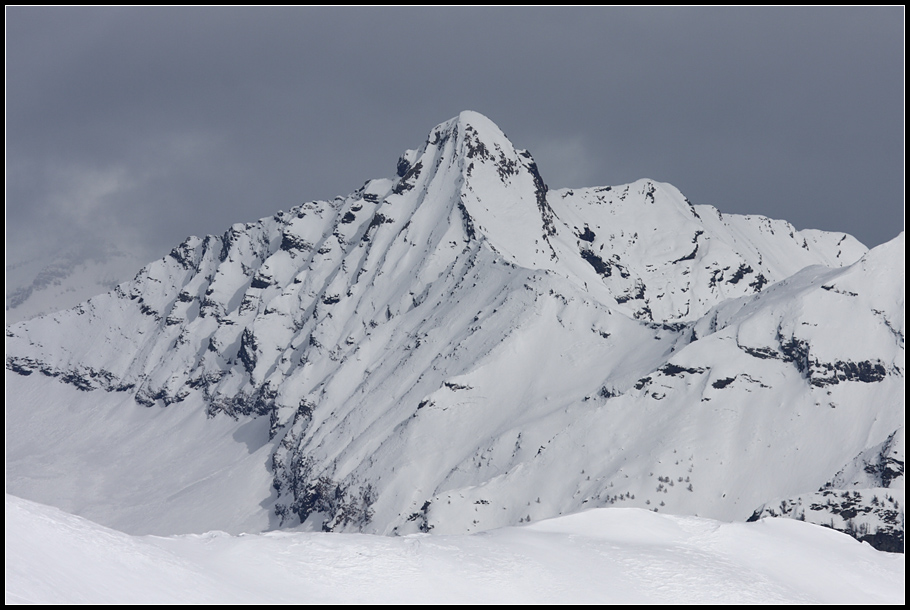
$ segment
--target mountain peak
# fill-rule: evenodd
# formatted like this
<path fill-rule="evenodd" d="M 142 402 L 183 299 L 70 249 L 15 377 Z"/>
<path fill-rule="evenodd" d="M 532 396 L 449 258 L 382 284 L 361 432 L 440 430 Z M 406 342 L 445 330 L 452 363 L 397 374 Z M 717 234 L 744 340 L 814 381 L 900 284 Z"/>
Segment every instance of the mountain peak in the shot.
<path fill-rule="evenodd" d="M 447 151 L 447 145 L 452 144 L 451 153 L 457 158 L 470 160 L 464 166 L 469 167 L 471 162 L 492 162 L 500 166 L 499 171 L 507 176 L 513 174 L 520 155 L 529 160 L 531 156 L 525 151 L 518 151 L 502 130 L 491 120 L 478 112 L 466 110 L 461 112 L 455 117 L 441 123 L 432 129 L 427 139 L 423 153 L 432 148 L 438 151 Z"/>
<path fill-rule="evenodd" d="M 486 116 L 476 111 L 470 110 L 464 110 L 459 113 L 458 116 L 452 119 L 463 125 L 468 125 L 473 124 L 476 126 L 486 126 L 496 130 L 499 130 L 498 126 Z"/>
<path fill-rule="evenodd" d="M 190 239 L 115 289 L 67 311 L 7 327 L 7 383 L 16 399 L 9 412 L 11 493 L 81 506 L 120 505 L 106 516 L 141 533 L 286 526 L 383 533 L 466 532 L 537 520 L 595 506 L 617 505 L 741 520 L 774 498 L 805 498 L 859 456 L 880 456 L 883 441 L 904 424 L 903 238 L 852 265 L 866 251 L 844 234 L 800 232 L 787 223 L 756 216 L 721 215 L 714 207 L 691 205 L 676 188 L 646 179 L 624 185 L 548 191 L 529 152 L 515 149 L 496 124 L 469 110 L 433 128 L 425 145 L 401 158 L 398 179 L 373 179 L 348 197 L 309 202 L 254 223 L 236 224 L 221 236 Z M 158 481 L 155 494 L 123 481 Z M 36 469 L 53 456 L 57 461 L 52 473 Z M 97 446 L 111 448 L 111 455 L 98 460 Z"/>
<path fill-rule="evenodd" d="M 409 190 L 421 182 L 423 192 L 443 193 L 462 210 L 467 234 L 482 233 L 496 250 L 512 262 L 529 264 L 533 268 L 545 268 L 555 256 L 555 251 L 549 243 L 550 236 L 555 235 L 554 214 L 547 201 L 547 188 L 530 153 L 524 150 L 517 150 L 498 126 L 484 115 L 474 111 L 465 111 L 432 129 L 423 148 L 418 151 L 408 151 L 399 159 L 398 172 L 401 182 L 396 191 Z"/>
<path fill-rule="evenodd" d="M 495 123 L 484 115 L 476 111 L 466 110 L 461 112 L 456 116 L 439 124 L 431 130 L 428 143 L 433 144 L 439 141 L 444 141 L 451 137 L 455 137 L 466 132 L 472 132 L 478 135 L 482 141 L 495 142 L 501 144 L 508 141 L 507 137 Z"/>
<path fill-rule="evenodd" d="M 408 150 L 400 158 L 398 164 L 398 176 L 402 177 L 425 155 L 449 154 L 450 162 L 462 158 L 474 159 L 488 157 L 490 150 L 498 150 L 512 157 L 516 151 L 507 137 L 493 121 L 478 112 L 466 110 L 461 112 L 456 116 L 435 126 L 430 132 L 423 147 L 419 150 Z"/>

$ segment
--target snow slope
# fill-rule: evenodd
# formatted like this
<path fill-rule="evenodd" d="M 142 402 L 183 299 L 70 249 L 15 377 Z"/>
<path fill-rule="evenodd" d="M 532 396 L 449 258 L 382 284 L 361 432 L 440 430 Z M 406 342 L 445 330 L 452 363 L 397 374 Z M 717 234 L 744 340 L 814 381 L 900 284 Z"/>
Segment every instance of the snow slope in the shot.
<path fill-rule="evenodd" d="M 598 509 L 522 527 L 512 527 L 469 536 L 412 536 L 393 538 L 368 535 L 278 532 L 233 537 L 221 532 L 172 537 L 130 536 L 45 506 L 6 495 L 6 603 L 112 604 L 117 603 L 564 603 L 904 603 L 904 556 L 881 553 L 831 530 L 796 521 L 770 520 L 747 524 L 725 524 L 701 518 L 658 515 L 638 509 Z"/>
<path fill-rule="evenodd" d="M 692 206 L 673 186 L 646 180 L 616 187 L 549 191 L 529 153 L 516 149 L 487 117 L 466 111 L 433 129 L 424 145 L 401 156 L 395 177 L 370 181 L 350 196 L 308 203 L 258 222 L 235 225 L 222 236 L 192 237 L 115 290 L 64 312 L 7 327 L 8 426 L 16 436 L 8 451 L 9 490 L 133 533 L 163 534 L 294 526 L 330 531 L 466 533 L 536 521 L 595 507 L 622 506 L 740 521 L 770 501 L 818 491 L 852 460 L 903 429 L 903 235 L 869 252 L 848 235 L 797 230 L 784 221 L 723 214 L 709 206 Z"/>

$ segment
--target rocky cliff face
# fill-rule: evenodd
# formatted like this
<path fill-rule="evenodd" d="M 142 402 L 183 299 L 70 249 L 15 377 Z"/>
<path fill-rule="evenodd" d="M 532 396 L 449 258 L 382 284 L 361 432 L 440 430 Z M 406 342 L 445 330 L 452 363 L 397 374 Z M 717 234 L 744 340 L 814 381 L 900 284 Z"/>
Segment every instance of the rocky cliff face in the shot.
<path fill-rule="evenodd" d="M 253 223 L 235 225 L 221 237 L 191 238 L 114 290 L 70 310 L 7 327 L 7 371 L 46 383 L 64 382 L 92 394 L 113 392 L 146 408 L 203 408 L 210 418 L 268 422 L 268 466 L 273 495 L 259 500 L 276 525 L 385 533 L 474 531 L 562 514 L 593 506 L 624 505 L 742 520 L 766 502 L 820 488 L 846 463 L 903 429 L 903 237 L 870 252 L 848 235 L 796 230 L 785 221 L 722 214 L 710 206 L 693 206 L 672 186 L 649 180 L 611 187 L 549 191 L 530 153 L 515 149 L 492 121 L 467 111 L 433 129 L 423 147 L 402 154 L 394 177 L 370 181 L 350 196 L 308 203 Z"/>

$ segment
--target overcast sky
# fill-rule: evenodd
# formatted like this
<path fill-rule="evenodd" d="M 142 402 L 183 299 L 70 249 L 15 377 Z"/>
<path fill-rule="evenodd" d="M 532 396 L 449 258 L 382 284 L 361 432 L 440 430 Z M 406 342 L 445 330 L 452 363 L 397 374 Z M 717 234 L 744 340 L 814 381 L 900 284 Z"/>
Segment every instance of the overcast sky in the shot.
<path fill-rule="evenodd" d="M 306 201 L 348 194 L 369 179 L 392 176 L 400 153 L 421 145 L 432 127 L 466 109 L 481 112 L 498 124 L 518 147 L 530 149 L 551 188 L 614 185 L 645 177 L 674 184 L 694 203 L 708 203 L 727 213 L 749 213 L 787 219 L 797 227 L 849 232 L 871 247 L 893 238 L 903 228 L 904 130 L 904 8 L 643 9 L 639 8 L 422 8 L 68 8 L 14 7 L 6 9 L 7 250 L 10 260 L 37 249 L 112 242 L 158 258 L 189 235 L 222 234 L 232 223 L 252 221 Z"/>

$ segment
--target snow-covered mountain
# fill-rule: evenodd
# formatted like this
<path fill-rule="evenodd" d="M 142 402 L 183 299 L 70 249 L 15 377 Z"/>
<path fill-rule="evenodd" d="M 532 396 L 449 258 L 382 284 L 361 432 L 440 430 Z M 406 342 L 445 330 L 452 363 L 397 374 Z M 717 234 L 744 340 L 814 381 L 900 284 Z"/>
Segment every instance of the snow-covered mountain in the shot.
<path fill-rule="evenodd" d="M 796 230 L 785 221 L 723 214 L 711 206 L 693 205 L 672 186 L 649 180 L 611 187 L 549 191 L 529 152 L 516 149 L 491 120 L 467 111 L 433 129 L 422 147 L 402 154 L 394 177 L 369 181 L 348 197 L 311 202 L 254 223 L 236 224 L 222 236 L 192 237 L 115 289 L 69 310 L 7 327 L 8 491 L 54 505 L 135 534 L 287 527 L 386 534 L 475 532 L 605 506 L 624 506 L 742 521 L 754 514 L 804 516 L 805 511 L 762 512 L 764 507 L 848 487 L 880 502 L 886 487 L 897 515 L 823 522 L 890 549 L 903 544 L 904 235 L 871 251 L 846 234 Z M 865 481 L 844 473 L 886 445 L 899 448 L 886 477 Z"/>

